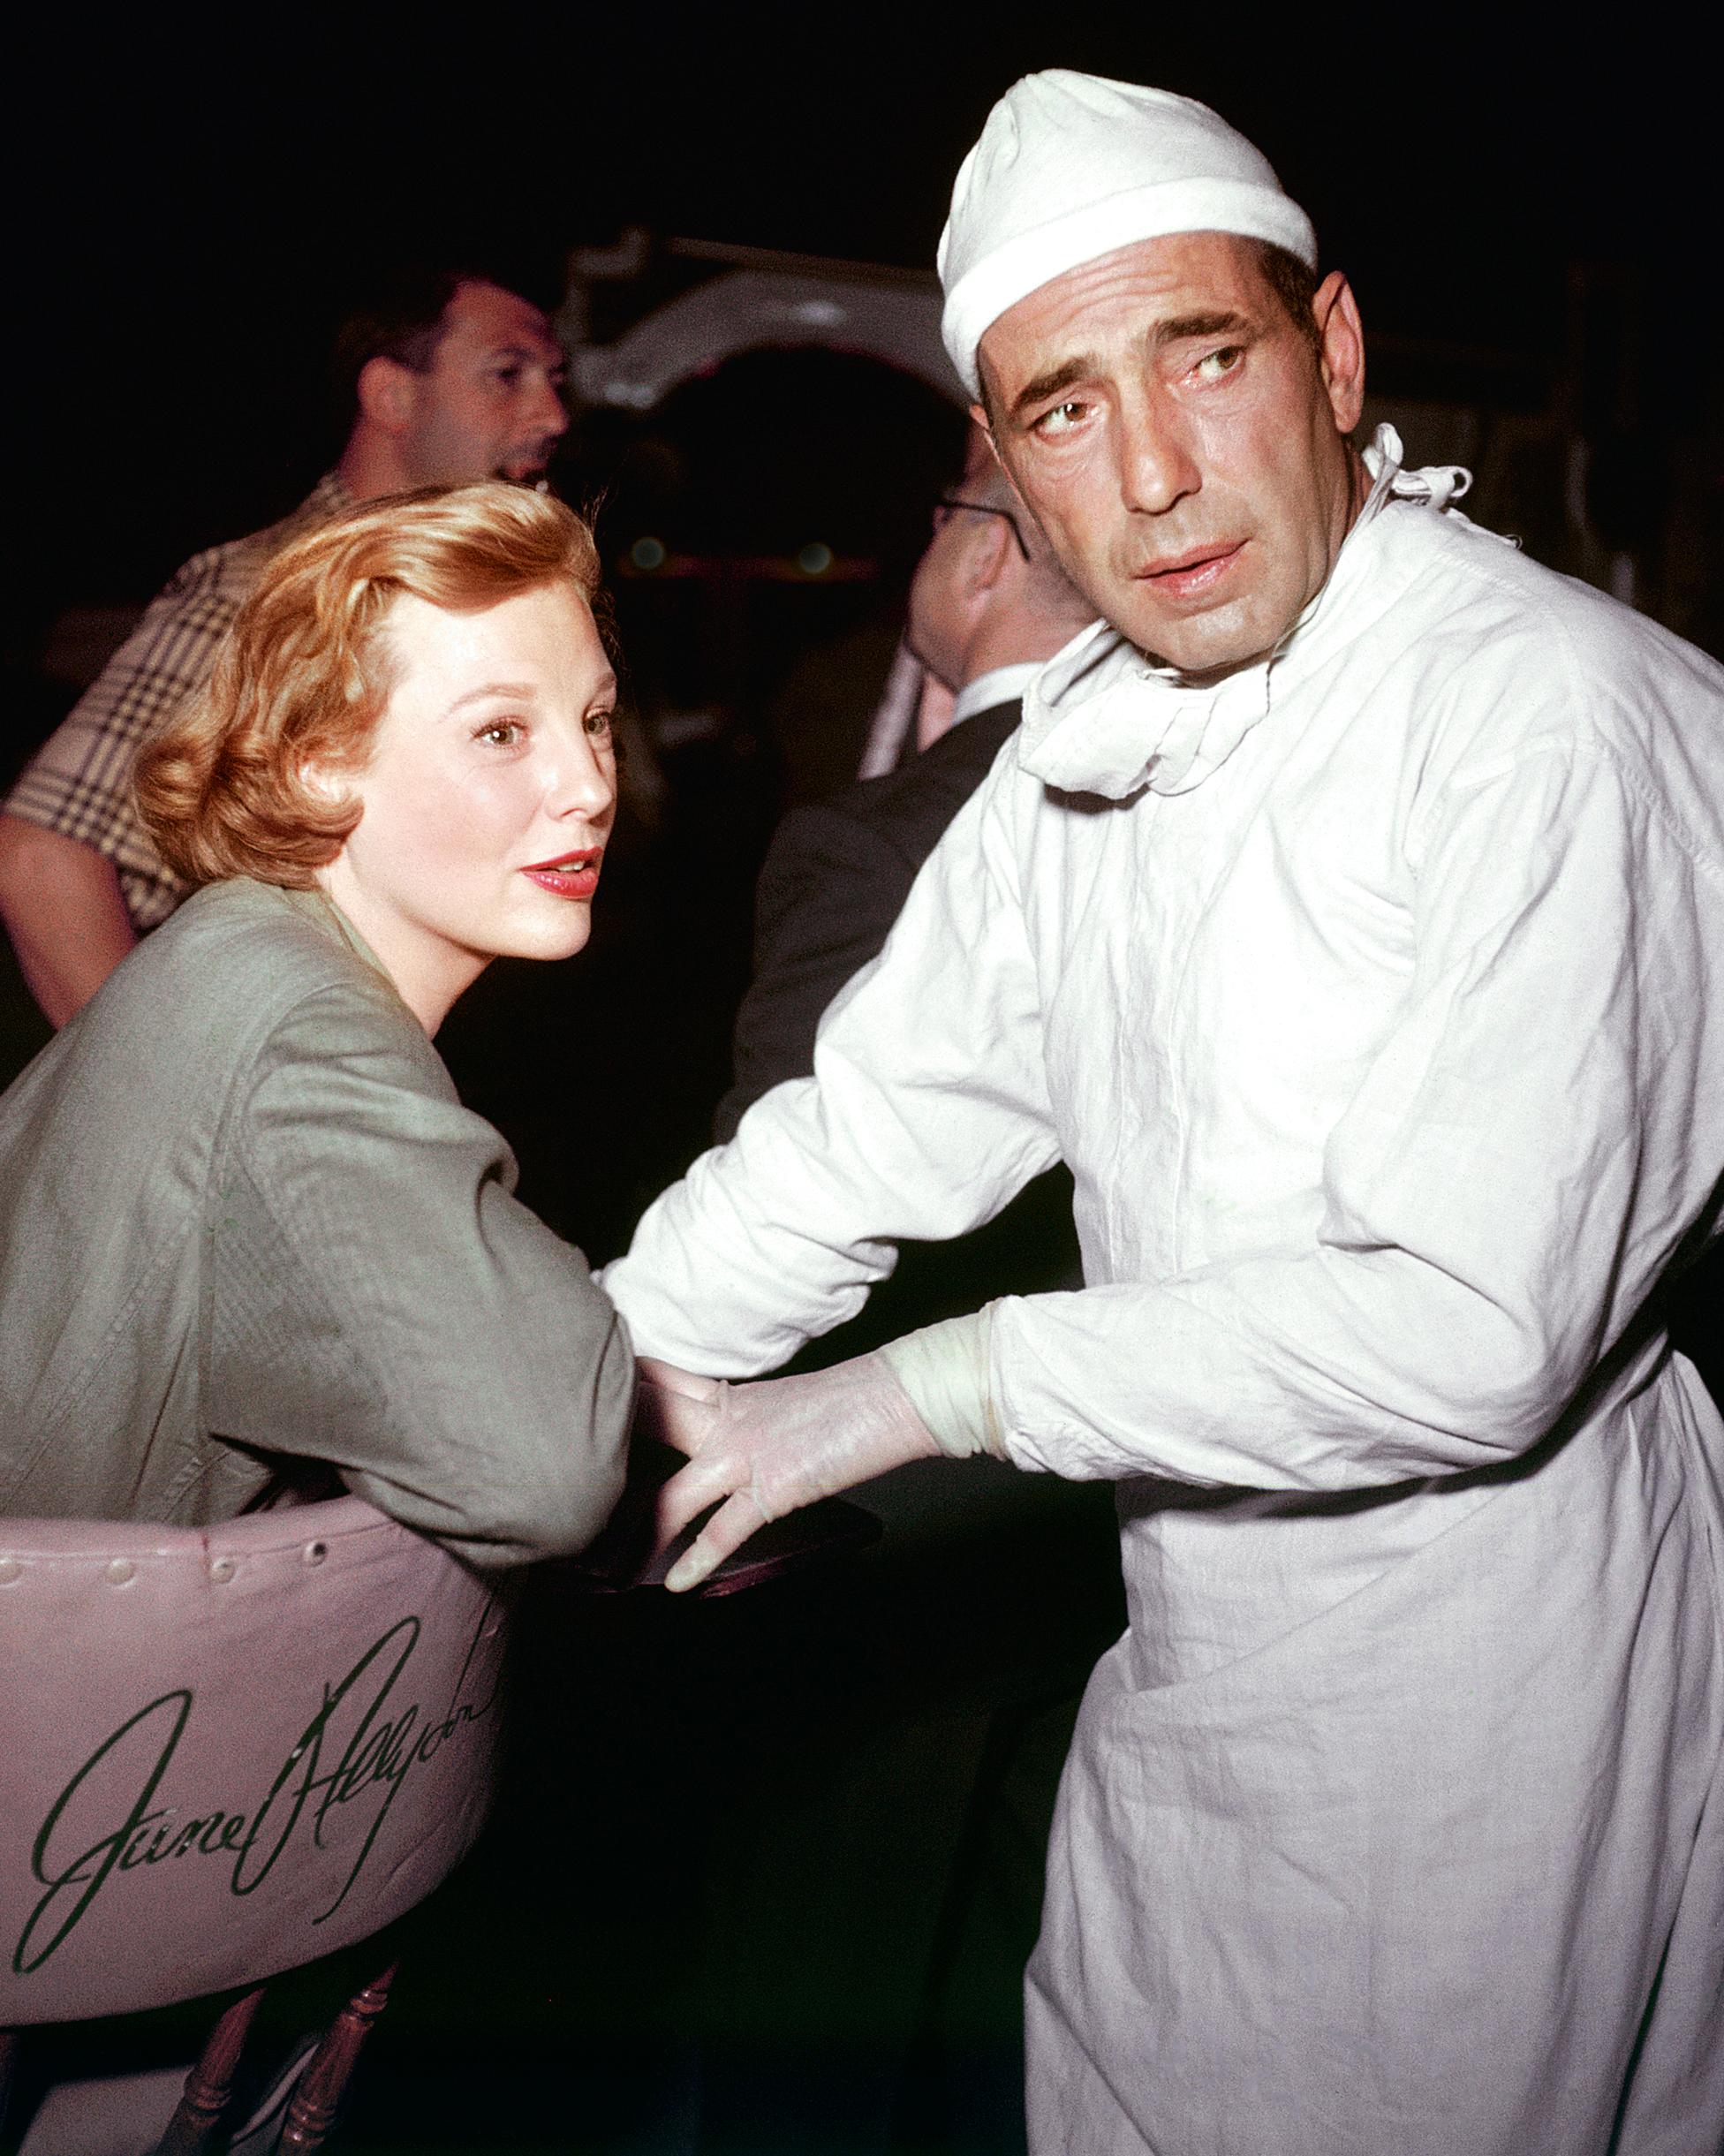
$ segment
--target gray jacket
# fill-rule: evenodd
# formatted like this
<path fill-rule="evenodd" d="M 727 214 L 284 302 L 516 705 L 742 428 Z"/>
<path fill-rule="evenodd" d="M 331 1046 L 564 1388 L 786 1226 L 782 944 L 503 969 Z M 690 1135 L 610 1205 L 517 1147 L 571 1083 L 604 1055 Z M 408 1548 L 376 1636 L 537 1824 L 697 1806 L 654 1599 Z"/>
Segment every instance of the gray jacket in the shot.
<path fill-rule="evenodd" d="M 364 948 L 321 898 L 239 880 L 202 889 L 131 957 L 0 1101 L 0 1515 L 204 1523 L 266 1502 L 288 1455 L 331 1464 L 352 1491 L 477 1562 L 495 1565 L 578 1549 L 599 1531 L 621 1487 L 634 1377 L 627 1334 L 581 1257 L 513 1198 L 514 1159 L 498 1132 L 459 1104 L 441 1059 Z"/>

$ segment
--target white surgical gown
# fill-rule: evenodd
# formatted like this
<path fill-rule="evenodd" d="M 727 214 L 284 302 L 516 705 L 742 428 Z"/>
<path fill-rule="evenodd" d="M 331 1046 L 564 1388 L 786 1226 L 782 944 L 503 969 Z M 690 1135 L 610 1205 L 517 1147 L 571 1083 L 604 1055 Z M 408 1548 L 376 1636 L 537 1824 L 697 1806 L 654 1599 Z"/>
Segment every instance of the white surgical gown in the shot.
<path fill-rule="evenodd" d="M 1029 692 L 1025 724 L 923 871 L 887 949 L 827 1013 L 813 1078 L 778 1087 L 653 1208 L 607 1283 L 643 1351 L 718 1375 L 758 1373 L 853 1311 L 901 1238 L 968 1230 L 1058 1156 L 1072 1167 L 1087 1287 L 994 1305 L 992 1389 L 1019 1465 L 1117 1480 L 1130 1627 L 1090 1683 L 1062 1788 L 1028 1995 L 1031 2140 L 1043 2156 L 1716 2156 L 1724 2125 L 1724 1430 L 1690 1365 L 1669 1352 L 1650 1292 L 1713 1229 L 1724 1167 L 1724 673 L 1660 628 L 1527 561 L 1446 507 L 1451 476 L 1397 473 L 1394 445 L 1327 586 L 1274 661 L 1199 692 L 1153 669 L 1101 624 L 1066 649 Z"/>

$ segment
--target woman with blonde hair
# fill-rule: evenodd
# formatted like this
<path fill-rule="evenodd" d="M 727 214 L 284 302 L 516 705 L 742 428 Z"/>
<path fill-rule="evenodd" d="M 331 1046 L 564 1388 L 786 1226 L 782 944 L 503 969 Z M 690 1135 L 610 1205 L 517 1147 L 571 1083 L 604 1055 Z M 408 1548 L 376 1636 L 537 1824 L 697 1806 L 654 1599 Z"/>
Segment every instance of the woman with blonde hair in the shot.
<path fill-rule="evenodd" d="M 499 1134 L 461 1106 L 430 1040 L 450 1005 L 496 955 L 568 957 L 584 947 L 616 792 L 611 727 L 617 685 L 594 617 L 598 559 L 586 526 L 555 500 L 495 482 L 365 505 L 318 527 L 277 556 L 237 621 L 207 689 L 146 747 L 137 773 L 140 806 L 165 859 L 200 889 L 128 959 L 0 1101 L 0 1514 L 208 1522 L 268 1503 L 318 1464 L 391 1515 L 486 1564 L 579 1549 L 599 1531 L 620 1489 L 634 1377 L 626 1335 L 582 1258 L 513 1198 L 514 1161 Z"/>

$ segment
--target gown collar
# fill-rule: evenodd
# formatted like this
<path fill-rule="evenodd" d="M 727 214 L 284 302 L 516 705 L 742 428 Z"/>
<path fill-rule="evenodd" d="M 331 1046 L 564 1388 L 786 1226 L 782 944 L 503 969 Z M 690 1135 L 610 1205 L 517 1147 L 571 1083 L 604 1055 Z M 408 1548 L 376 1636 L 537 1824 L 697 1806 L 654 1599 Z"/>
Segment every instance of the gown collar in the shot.
<path fill-rule="evenodd" d="M 1466 491 L 1471 475 L 1459 465 L 1403 470 L 1402 441 L 1393 427 L 1384 424 L 1364 453 L 1371 489 L 1323 587 L 1267 656 L 1214 683 L 1195 685 L 1176 669 L 1149 660 L 1106 620 L 1093 624 L 1046 664 L 1026 690 L 1018 762 L 1029 775 L 1058 790 L 1122 799 L 1142 790 L 1168 794 L 1188 792 L 1222 765 L 1247 734 L 1268 715 L 1276 691 L 1358 630 L 1378 610 L 1358 605 L 1380 564 L 1379 515 L 1389 500 L 1403 500 L 1442 511 Z"/>

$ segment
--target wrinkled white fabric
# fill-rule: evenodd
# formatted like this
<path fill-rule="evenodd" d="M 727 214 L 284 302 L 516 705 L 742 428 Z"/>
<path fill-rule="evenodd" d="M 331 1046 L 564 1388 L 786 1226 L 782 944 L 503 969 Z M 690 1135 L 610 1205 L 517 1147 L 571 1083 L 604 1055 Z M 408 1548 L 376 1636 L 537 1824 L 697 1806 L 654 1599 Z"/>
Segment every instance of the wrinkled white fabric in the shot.
<path fill-rule="evenodd" d="M 936 1323 L 885 1344 L 876 1352 L 893 1372 L 941 1450 L 950 1457 L 968 1457 L 984 1452 L 1003 1459 L 1005 1448 L 991 1388 L 991 1307 Z"/>
<path fill-rule="evenodd" d="M 606 1286 L 650 1350 L 719 1371 L 767 1368 L 856 1308 L 902 1238 L 969 1229 L 1056 1156 L 1071 1164 L 1087 1288 L 993 1305 L 992 1389 L 1019 1465 L 1117 1480 L 1130 1628 L 1092 1680 L 1063 1783 L 1028 2003 L 1032 2145 L 1045 2156 L 1454 2156 L 1687 2155 L 1724 2137 L 1723 1430 L 1691 1367 L 1669 1354 L 1647 1293 L 1715 1216 L 1724 1160 L 1724 673 L 1679 640 L 1438 508 L 1454 486 L 1391 472 L 1319 601 L 1272 663 L 1200 700 L 1091 632 L 1040 677 L 1023 729 L 924 869 L 887 949 L 827 1013 L 812 1078 L 777 1088 L 652 1209 Z"/>
<path fill-rule="evenodd" d="M 945 298 L 941 332 L 949 355 L 973 396 L 980 394 L 976 351 L 988 326 L 1028 293 L 1078 266 L 1138 241 L 1200 230 L 1236 233 L 1276 244 L 1315 269 L 1318 248 L 1310 219 L 1283 192 L 1267 157 L 1208 106 L 1176 94 L 1060 68 L 1021 77 L 995 104 L 957 177 L 937 258 Z"/>

